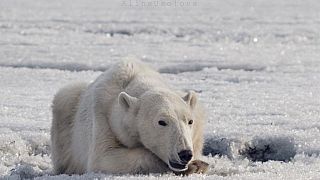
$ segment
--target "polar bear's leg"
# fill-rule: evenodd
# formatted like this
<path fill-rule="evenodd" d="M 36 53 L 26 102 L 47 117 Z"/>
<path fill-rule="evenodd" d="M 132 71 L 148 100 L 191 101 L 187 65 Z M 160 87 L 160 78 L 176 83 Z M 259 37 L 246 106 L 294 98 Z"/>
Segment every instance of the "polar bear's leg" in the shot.
<path fill-rule="evenodd" d="M 71 136 L 74 120 L 74 118 L 80 98 L 82 91 L 86 88 L 87 84 L 83 83 L 78 83 L 67 86 L 63 88 L 55 95 L 52 106 L 53 117 L 51 131 L 52 153 L 52 157 L 54 168 L 55 173 L 68 173 L 72 171 L 72 166 L 71 147 L 70 149 L 71 141 Z"/>
<path fill-rule="evenodd" d="M 148 150 L 144 148 L 135 148 L 131 149 L 125 148 L 114 148 L 116 149 L 106 151 L 103 156 L 95 157 L 91 164 L 89 167 L 89 171 L 109 173 L 119 173 L 123 174 L 132 173 L 143 173 L 141 174 L 150 173 L 163 173 L 169 171 L 168 166 L 161 160 Z"/>

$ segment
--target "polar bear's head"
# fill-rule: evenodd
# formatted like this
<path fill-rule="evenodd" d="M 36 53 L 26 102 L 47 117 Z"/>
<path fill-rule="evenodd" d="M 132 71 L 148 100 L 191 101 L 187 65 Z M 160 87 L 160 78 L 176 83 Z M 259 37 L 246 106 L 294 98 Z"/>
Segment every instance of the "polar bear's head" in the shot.
<path fill-rule="evenodd" d="M 164 90 L 162 91 L 151 91 L 144 93 L 140 98 L 133 97 L 123 92 L 119 94 L 119 102 L 121 107 L 125 109 L 123 112 L 127 112 L 123 120 L 128 122 L 128 126 L 127 130 L 132 134 L 135 134 L 135 138 L 131 139 L 130 143 L 136 141 L 151 151 L 166 163 L 169 167 L 171 169 L 175 171 L 181 171 L 186 170 L 188 164 L 193 156 L 193 145 L 192 141 L 193 127 L 196 122 L 193 113 L 193 109 L 195 108 L 197 100 L 195 93 L 191 91 L 186 95 L 182 97 L 173 92 Z"/>

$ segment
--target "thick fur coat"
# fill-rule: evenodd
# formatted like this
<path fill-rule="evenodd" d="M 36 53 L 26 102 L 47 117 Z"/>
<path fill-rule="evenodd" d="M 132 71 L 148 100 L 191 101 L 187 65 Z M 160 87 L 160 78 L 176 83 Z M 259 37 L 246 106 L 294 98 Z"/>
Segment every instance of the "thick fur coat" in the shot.
<path fill-rule="evenodd" d="M 161 173 L 169 171 L 181 172 L 188 170 L 188 164 L 201 157 L 203 142 L 204 113 L 194 91 L 185 93 L 173 90 L 163 79 L 159 73 L 139 62 L 126 60 L 116 64 L 103 73 L 92 83 L 88 85 L 84 83 L 73 84 L 63 88 L 55 95 L 53 102 L 53 117 L 51 133 L 52 147 L 52 157 L 55 173 L 78 174 L 89 172 L 118 173 Z"/>

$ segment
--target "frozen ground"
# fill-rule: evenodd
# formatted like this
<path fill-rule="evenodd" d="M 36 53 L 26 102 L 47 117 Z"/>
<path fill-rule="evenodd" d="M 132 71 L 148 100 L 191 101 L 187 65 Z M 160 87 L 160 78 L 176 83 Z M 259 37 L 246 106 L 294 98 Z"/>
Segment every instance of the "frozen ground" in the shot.
<path fill-rule="evenodd" d="M 123 1 L 91 0 L 66 1 L 62 0 L 0 0 L 0 179 L 36 178 L 41 179 L 89 179 L 102 178 L 125 179 L 159 179 L 180 179 L 174 175 L 126 176 L 114 176 L 102 174 L 87 174 L 80 176 L 51 176 L 49 131 L 51 120 L 50 106 L 54 93 L 63 86 L 74 81 L 92 81 L 111 64 L 127 56 L 135 56 L 159 70 L 173 86 L 182 89 L 195 89 L 208 110 L 208 122 L 205 132 L 206 136 L 205 159 L 212 165 L 207 175 L 192 175 L 190 179 L 206 178 L 213 179 L 320 179 L 320 10 L 320 2 L 316 0 L 232 0 L 219 1 L 213 0 L 197 0 L 195 5 L 185 7 L 175 6 L 144 6 L 141 1 L 133 6 L 123 5 Z"/>

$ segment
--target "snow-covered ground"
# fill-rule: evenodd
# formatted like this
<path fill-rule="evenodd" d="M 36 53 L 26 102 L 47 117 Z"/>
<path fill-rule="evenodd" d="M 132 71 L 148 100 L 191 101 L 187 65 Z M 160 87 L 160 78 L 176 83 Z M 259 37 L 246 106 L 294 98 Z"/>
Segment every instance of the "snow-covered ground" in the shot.
<path fill-rule="evenodd" d="M 173 174 L 163 175 L 154 174 L 147 176 L 114 176 L 103 174 L 65 175 L 51 176 L 50 143 L 51 101 L 56 91 L 63 86 L 74 81 L 92 81 L 113 63 L 125 57 L 131 56 L 139 58 L 160 71 L 174 87 L 181 89 L 193 89 L 198 92 L 201 101 L 205 103 L 207 109 L 208 121 L 205 132 L 206 141 L 203 158 L 212 165 L 207 175 L 191 175 L 189 179 L 320 179 L 320 10 L 320 1 L 316 0 L 219 0 L 140 0 L 136 1 L 124 0 L 77 0 L 73 1 L 59 0 L 0 0 L 0 179 L 36 178 L 41 179 L 92 179 L 101 178 L 124 179 L 130 178 L 135 179 L 181 179 Z"/>

